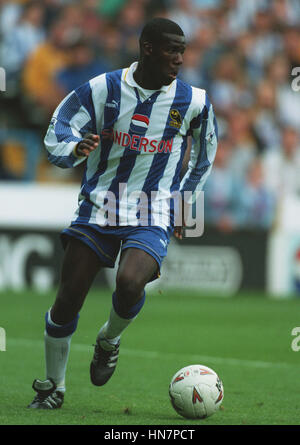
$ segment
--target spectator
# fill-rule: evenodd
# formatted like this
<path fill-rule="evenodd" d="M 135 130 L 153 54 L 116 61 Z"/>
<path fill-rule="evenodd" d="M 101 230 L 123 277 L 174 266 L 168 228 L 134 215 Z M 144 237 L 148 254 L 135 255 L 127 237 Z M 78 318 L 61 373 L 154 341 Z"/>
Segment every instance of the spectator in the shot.
<path fill-rule="evenodd" d="M 47 120 L 63 96 L 63 92 L 58 89 L 55 78 L 58 71 L 67 65 L 68 59 L 66 52 L 67 36 L 67 30 L 63 21 L 54 24 L 51 29 L 48 39 L 33 52 L 27 61 L 23 73 L 23 89 L 31 114 L 37 109 L 36 115 L 42 125 Z"/>
<path fill-rule="evenodd" d="M 123 56 L 123 66 L 126 66 L 137 60 L 139 52 L 138 42 L 138 38 L 141 30 L 142 24 L 145 19 L 145 12 L 144 8 L 143 3 L 138 0 L 131 0 L 130 2 L 126 3 L 120 12 L 118 20 L 118 26 L 120 30 L 121 36 L 121 45 Z"/>
<path fill-rule="evenodd" d="M 184 81 L 196 87 L 203 88 L 204 86 L 204 80 L 201 75 L 201 59 L 199 56 L 199 51 L 197 46 L 191 44 L 186 50 L 184 56 L 184 65 L 180 71 L 179 77 Z"/>
<path fill-rule="evenodd" d="M 286 27 L 283 31 L 282 35 L 283 41 L 283 50 L 290 62 L 290 70 L 295 66 L 300 66 L 300 32 L 298 26 L 292 26 Z"/>
<path fill-rule="evenodd" d="M 220 0 L 191 0 L 191 2 L 193 6 L 196 10 L 198 10 L 199 15 L 203 17 L 204 16 L 210 17 L 212 16 L 218 12 L 218 8 L 220 8 L 222 1 Z"/>
<path fill-rule="evenodd" d="M 190 0 L 176 0 L 176 1 L 171 3 L 169 12 L 167 14 L 168 18 L 174 21 L 180 25 L 185 34 L 187 41 L 189 41 L 193 39 L 200 25 L 201 20 L 198 18 L 197 11 Z M 175 3 L 174 7 L 173 3 Z"/>
<path fill-rule="evenodd" d="M 293 26 L 298 24 L 300 20 L 300 5 L 298 0 L 273 0 L 271 3 L 271 11 L 275 21 L 276 27 L 289 25 Z"/>
<path fill-rule="evenodd" d="M 13 140 L 8 140 L 0 145 L 0 180 L 10 180 L 17 181 L 23 179 L 23 173 L 25 169 L 26 158 L 26 154 L 23 146 L 19 143 Z"/>
<path fill-rule="evenodd" d="M 8 33 L 16 27 L 22 13 L 22 6 L 17 2 L 11 1 L 9 3 L 3 0 L 0 0 L 0 28 L 2 37 Z"/>
<path fill-rule="evenodd" d="M 257 12 L 265 7 L 268 0 L 224 0 L 223 5 L 222 16 L 223 14 L 226 18 L 225 26 L 226 25 L 224 37 L 230 40 L 234 38 L 239 38 L 240 34 L 250 29 L 253 22 L 255 16 Z"/>
<path fill-rule="evenodd" d="M 243 66 L 245 78 L 247 78 L 250 85 L 255 89 L 255 87 L 261 80 L 262 74 L 261 67 L 257 64 L 253 58 L 253 53 L 252 55 L 253 48 L 255 44 L 255 34 L 249 31 L 245 32 L 242 32 L 236 42 L 236 53 L 238 56 L 242 66 Z"/>
<path fill-rule="evenodd" d="M 298 110 L 300 109 L 300 97 L 291 87 L 290 71 L 289 60 L 284 53 L 279 53 L 274 57 L 266 68 L 266 76 L 274 87 L 276 95 L 275 112 L 277 115 L 278 121 L 286 125 L 296 127 L 294 128 L 299 128 L 300 122 L 300 118 Z"/>
<path fill-rule="evenodd" d="M 210 91 L 210 86 L 215 74 L 217 62 L 221 57 L 225 49 L 219 38 L 218 24 L 217 24 L 216 20 L 209 20 L 200 28 L 198 28 L 192 41 L 190 46 L 196 48 L 199 54 L 198 68 L 199 76 L 203 83 L 202 83 L 201 87 Z"/>
<path fill-rule="evenodd" d="M 234 108 L 228 118 L 228 133 L 232 146 L 232 155 L 230 159 L 230 166 L 231 173 L 236 178 L 240 180 L 245 177 L 250 166 L 257 154 L 257 147 L 252 125 L 252 114 L 250 110 Z"/>
<path fill-rule="evenodd" d="M 238 227 L 251 228 L 269 229 L 272 225 L 275 213 L 275 194 L 265 185 L 264 171 L 262 162 L 259 158 L 255 158 L 249 166 L 246 176 L 241 182 L 239 187 L 236 189 L 237 197 L 237 201 L 235 208 L 235 221 Z"/>
<path fill-rule="evenodd" d="M 102 17 L 98 11 L 98 0 L 84 0 L 81 2 L 82 6 L 82 12 L 81 10 L 82 18 L 81 33 L 84 37 L 93 47 L 97 47 L 98 45 L 99 36 L 101 36 L 101 41 L 105 34 L 105 30 L 106 20 Z"/>
<path fill-rule="evenodd" d="M 69 61 L 68 66 L 57 72 L 56 79 L 57 84 L 64 95 L 66 95 L 73 90 L 93 78 L 105 72 L 110 71 L 110 66 L 104 61 L 95 60 L 93 52 L 87 41 L 80 39 L 71 46 L 68 50 L 68 59 Z"/>
<path fill-rule="evenodd" d="M 279 125 L 276 114 L 276 88 L 274 83 L 270 80 L 262 80 L 257 86 L 255 92 L 256 95 L 255 100 L 254 111 L 253 128 L 257 142 L 259 151 L 264 151 L 279 144 L 280 140 L 280 132 Z"/>
<path fill-rule="evenodd" d="M 127 1 L 128 0 L 101 0 L 98 4 L 98 10 L 100 15 L 110 19 L 115 19 L 118 14 Z"/>
<path fill-rule="evenodd" d="M 283 127 L 282 132 L 281 145 L 270 150 L 263 156 L 263 163 L 266 186 L 273 192 L 279 200 L 282 196 L 286 194 L 294 195 L 300 197 L 300 151 L 299 132 L 292 127 Z"/>
<path fill-rule="evenodd" d="M 4 34 L 0 52 L 1 65 L 5 68 L 9 82 L 14 82 L 11 87 L 16 91 L 18 84 L 19 74 L 26 60 L 35 48 L 43 42 L 45 38 L 45 32 L 42 26 L 44 9 L 40 2 L 32 1 L 25 5 L 19 20 L 18 26 L 12 28 Z"/>
<path fill-rule="evenodd" d="M 254 21 L 252 27 L 252 32 L 254 39 L 249 57 L 251 65 L 256 68 L 257 80 L 262 80 L 264 73 L 264 68 L 270 61 L 275 54 L 282 49 L 283 44 L 282 39 L 279 33 L 273 30 L 273 18 L 269 11 L 264 9 L 265 10 L 259 10 L 254 17 Z"/>
<path fill-rule="evenodd" d="M 215 74 L 210 86 L 210 93 L 212 101 L 216 110 L 222 114 L 226 114 L 230 113 L 233 107 L 238 106 L 249 105 L 251 98 L 248 93 L 247 87 L 244 83 L 243 73 L 240 62 L 235 54 L 228 53 L 224 53 L 220 58 L 215 67 Z"/>
<path fill-rule="evenodd" d="M 99 57 L 102 58 L 114 69 L 119 66 L 123 66 L 122 43 L 122 35 L 120 30 L 115 26 L 110 25 L 106 25 L 103 30 L 101 34 L 101 40 L 99 43 Z"/>
<path fill-rule="evenodd" d="M 228 137 L 219 140 L 218 149 L 214 163 L 214 167 L 208 179 L 204 189 L 205 197 L 205 208 L 204 213 L 206 223 L 213 225 L 224 231 L 231 231 L 236 227 L 235 214 L 235 207 L 237 202 L 236 198 L 237 182 L 235 178 L 231 173 L 229 166 L 232 153 L 231 143 Z"/>

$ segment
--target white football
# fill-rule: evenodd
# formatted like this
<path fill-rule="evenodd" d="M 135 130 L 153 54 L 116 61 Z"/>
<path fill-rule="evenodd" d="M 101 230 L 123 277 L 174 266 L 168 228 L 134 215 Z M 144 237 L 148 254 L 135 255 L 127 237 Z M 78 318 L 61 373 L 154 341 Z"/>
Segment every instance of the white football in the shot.
<path fill-rule="evenodd" d="M 198 364 L 184 367 L 177 372 L 173 377 L 169 386 L 169 394 L 172 405 L 176 412 L 185 418 L 194 419 L 202 419 L 210 416 L 216 412 L 220 407 L 224 396 L 224 390 L 222 382 L 215 371 L 208 367 L 203 365 Z"/>

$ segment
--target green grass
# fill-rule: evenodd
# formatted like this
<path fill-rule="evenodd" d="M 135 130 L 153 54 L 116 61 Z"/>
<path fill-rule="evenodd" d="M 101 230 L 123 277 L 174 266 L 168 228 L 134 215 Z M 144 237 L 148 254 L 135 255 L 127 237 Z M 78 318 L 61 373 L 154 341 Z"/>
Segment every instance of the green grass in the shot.
<path fill-rule="evenodd" d="M 299 300 L 274 301 L 261 295 L 242 295 L 232 298 L 202 297 L 195 294 L 178 293 L 148 294 L 145 305 L 139 316 L 123 335 L 119 362 L 115 374 L 106 386 L 98 389 L 89 382 L 89 365 L 98 328 L 104 323 L 110 308 L 111 300 L 110 292 L 94 289 L 89 295 L 81 314 L 77 331 L 73 337 L 67 373 L 67 391 L 63 409 L 56 411 L 38 411 L 25 409 L 34 396 L 31 386 L 33 378 L 45 378 L 43 345 L 44 313 L 53 303 L 53 295 L 37 294 L 33 292 L 15 293 L 8 292 L 0 294 L 1 307 L 0 324 L 6 331 L 7 338 L 6 351 L 0 353 L 0 425 L 190 425 L 300 425 L 300 354 L 291 350 L 291 330 L 300 324 L 299 315 Z M 168 385 L 173 374 L 182 367 L 194 363 L 204 364 L 215 369 L 223 381 L 225 395 L 222 409 L 210 418 L 194 421 L 183 419 L 173 410 L 168 397 Z"/>

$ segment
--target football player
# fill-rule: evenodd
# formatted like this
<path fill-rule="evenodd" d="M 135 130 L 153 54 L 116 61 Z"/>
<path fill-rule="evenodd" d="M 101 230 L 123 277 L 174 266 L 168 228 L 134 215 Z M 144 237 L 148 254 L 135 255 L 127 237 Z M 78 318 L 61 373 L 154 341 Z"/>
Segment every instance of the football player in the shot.
<path fill-rule="evenodd" d="M 62 168 L 74 167 L 83 162 L 87 162 L 79 195 L 79 205 L 70 226 L 62 232 L 61 238 L 65 251 L 59 287 L 54 303 L 45 315 L 45 346 L 46 380 L 34 380 L 33 385 L 36 395 L 29 408 L 54 409 L 62 407 L 65 391 L 65 375 L 71 339 L 77 327 L 80 310 L 97 273 L 104 267 L 113 267 L 120 251 L 120 255 L 110 315 L 97 334 L 95 349 L 90 365 L 90 381 L 97 386 L 103 386 L 111 377 L 117 365 L 121 334 L 137 316 L 144 304 L 146 283 L 159 277 L 161 265 L 166 254 L 171 234 L 181 239 L 183 223 L 176 224 L 174 207 L 170 199 L 175 192 L 195 192 L 201 190 L 213 164 L 217 146 L 217 125 L 212 106 L 205 90 L 188 85 L 177 78 L 183 59 L 186 43 L 183 31 L 176 23 L 164 18 L 154 18 L 144 25 L 140 38 L 140 56 L 138 61 L 126 68 L 100 75 L 70 93 L 55 110 L 45 137 L 45 144 L 50 162 Z M 194 139 L 187 171 L 180 181 L 180 173 L 189 135 Z"/>

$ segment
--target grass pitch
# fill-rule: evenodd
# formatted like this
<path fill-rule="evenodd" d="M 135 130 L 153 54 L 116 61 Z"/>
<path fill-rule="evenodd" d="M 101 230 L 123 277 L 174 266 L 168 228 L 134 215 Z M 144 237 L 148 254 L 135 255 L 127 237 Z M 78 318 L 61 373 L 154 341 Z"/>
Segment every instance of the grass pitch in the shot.
<path fill-rule="evenodd" d="M 299 314 L 299 299 L 275 301 L 261 295 L 242 295 L 231 298 L 203 297 L 193 293 L 148 293 L 145 305 L 139 316 L 123 335 L 117 369 L 111 380 L 102 388 L 94 387 L 89 380 L 89 365 L 93 352 L 93 345 L 98 330 L 107 318 L 111 303 L 111 292 L 93 289 L 90 293 L 82 310 L 77 330 L 73 337 L 67 372 L 67 390 L 63 409 L 51 411 L 38 411 L 25 409 L 34 396 L 31 385 L 34 378 L 45 379 L 43 342 L 44 314 L 53 302 L 54 294 L 39 294 L 29 291 L 22 293 L 1 293 L 0 326 L 6 330 L 6 352 L 0 352 L 0 425 L 187 425 L 191 428 L 198 425 L 300 425 L 300 353 L 292 350 L 292 329 L 300 325 Z M 198 363 L 214 368 L 224 383 L 224 407 L 210 418 L 194 421 L 181 418 L 173 409 L 168 399 L 168 386 L 171 378 L 181 367 Z"/>

